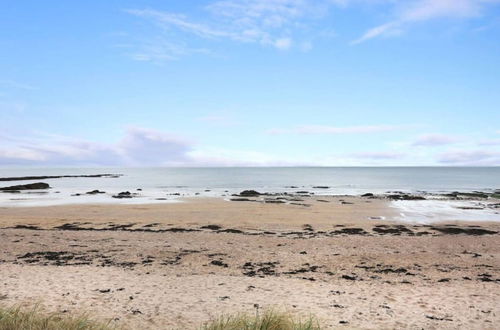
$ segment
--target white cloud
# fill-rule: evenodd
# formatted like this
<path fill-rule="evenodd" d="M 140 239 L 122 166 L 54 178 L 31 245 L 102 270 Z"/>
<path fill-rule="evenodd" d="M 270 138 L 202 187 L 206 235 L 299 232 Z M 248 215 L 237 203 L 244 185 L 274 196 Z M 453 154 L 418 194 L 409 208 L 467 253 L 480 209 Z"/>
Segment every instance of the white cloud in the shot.
<path fill-rule="evenodd" d="M 274 43 L 274 45 L 277 49 L 284 50 L 289 50 L 292 45 L 292 40 L 289 38 L 279 38 L 281 39 L 277 39 Z"/>
<path fill-rule="evenodd" d="M 411 24 L 436 19 L 448 18 L 461 19 L 472 18 L 481 16 L 485 12 L 488 5 L 500 3 L 500 0 L 414 0 L 412 1 L 396 2 L 397 13 L 395 19 L 391 21 L 372 28 L 368 30 L 359 38 L 353 41 L 352 44 L 357 44 L 376 37 L 400 34 L 402 30 L 408 28 Z"/>
<path fill-rule="evenodd" d="M 267 131 L 268 134 L 333 134 L 360 134 L 375 133 L 391 131 L 403 128 L 399 126 L 381 125 L 353 126 L 341 127 L 330 126 L 316 125 L 305 125 L 289 129 L 272 129 Z"/>
<path fill-rule="evenodd" d="M 206 14 L 203 19 L 193 19 L 185 15 L 164 11 L 149 9 L 129 9 L 124 11 L 130 14 L 147 19 L 161 27 L 164 35 L 168 35 L 170 40 L 179 32 L 194 35 L 202 39 L 227 40 L 244 43 L 253 43 L 273 47 L 279 50 L 289 50 L 296 44 L 303 51 L 308 51 L 313 47 L 310 40 L 296 42 L 294 35 L 303 36 L 304 29 L 308 21 L 323 18 L 334 1 L 324 0 L 222 0 L 215 1 L 203 8 Z M 176 54 L 171 54 L 169 47 L 154 47 L 150 53 L 143 49 L 134 57 L 139 60 L 148 60 L 151 56 L 164 60 L 168 60 L 177 58 Z M 183 44 L 182 49 L 190 48 Z M 162 54 L 161 58 L 158 54 Z"/>
<path fill-rule="evenodd" d="M 398 152 L 394 152 L 389 151 L 385 152 L 366 152 L 354 153 L 350 155 L 351 157 L 364 159 L 379 160 L 390 160 L 401 159 L 407 156 L 406 155 L 406 154 Z"/>
<path fill-rule="evenodd" d="M 414 146 L 439 146 L 452 144 L 457 142 L 461 140 L 455 136 L 451 136 L 442 134 L 426 134 L 418 137 L 412 144 Z"/>
<path fill-rule="evenodd" d="M 27 139 L 11 139 L 9 144 L 4 144 L 0 149 L 0 165 L 15 165 L 19 164 L 42 165 L 127 165 L 131 166 L 138 165 L 173 165 L 188 161 L 187 153 L 192 150 L 192 143 L 181 138 L 150 129 L 131 127 L 126 132 L 124 137 L 116 144 L 106 144 L 68 138 L 52 137 L 41 135 L 32 138 L 30 143 Z"/>
<path fill-rule="evenodd" d="M 163 62 L 176 60 L 182 57 L 193 54 L 211 54 L 209 50 L 202 48 L 192 48 L 180 43 L 173 43 L 162 38 L 157 38 L 152 41 L 142 42 L 138 49 L 132 50 L 129 54 L 132 59 L 138 61 L 150 62 L 158 64 L 165 63 Z M 133 46 L 129 46 L 125 48 L 137 48 Z"/>
<path fill-rule="evenodd" d="M 452 165 L 477 166 L 500 166 L 500 152 L 496 151 L 476 150 L 452 150 L 447 152 L 443 153 L 438 156 L 438 161 L 445 164 Z"/>
<path fill-rule="evenodd" d="M 384 34 L 388 34 L 390 31 L 393 35 L 394 34 L 399 30 L 395 30 L 400 27 L 398 22 L 390 22 L 385 24 L 384 24 L 370 29 L 364 33 L 361 37 L 351 42 L 352 45 L 358 44 L 370 39 L 377 37 Z"/>
<path fill-rule="evenodd" d="M 192 141 L 160 131 L 137 127 L 131 127 L 126 130 L 123 138 L 113 144 L 106 144 L 74 139 L 70 137 L 53 136 L 49 134 L 39 134 L 26 138 L 13 138 L 5 139 L 0 134 L 0 166 L 36 165 L 41 166 L 278 166 L 307 165 L 303 162 L 297 162 L 292 159 L 286 159 L 273 155 L 269 155 L 261 152 L 208 147 L 199 147 Z"/>
<path fill-rule="evenodd" d="M 298 161 L 295 159 L 290 159 L 255 151 L 246 151 L 221 148 L 205 148 L 202 150 L 195 150 L 189 153 L 192 161 L 196 166 L 275 166 L 306 166 L 313 165 L 312 162 Z"/>
<path fill-rule="evenodd" d="M 484 140 L 481 140 L 478 144 L 478 145 L 483 146 L 493 146 L 500 145 L 500 139 L 488 139 Z"/>

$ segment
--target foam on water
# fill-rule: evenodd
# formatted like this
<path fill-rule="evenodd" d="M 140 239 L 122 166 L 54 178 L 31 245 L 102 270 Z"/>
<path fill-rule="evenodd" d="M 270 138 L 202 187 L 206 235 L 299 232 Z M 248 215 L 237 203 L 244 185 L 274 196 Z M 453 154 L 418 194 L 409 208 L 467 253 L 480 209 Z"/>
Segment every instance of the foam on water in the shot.
<path fill-rule="evenodd" d="M 400 215 L 395 219 L 397 220 L 411 223 L 428 224 L 435 222 L 454 221 L 500 221 L 500 209 L 486 208 L 484 204 L 476 201 L 459 201 L 437 200 L 427 200 L 415 201 L 411 200 L 409 201 L 394 201 L 390 203 L 391 207 L 396 208 Z"/>

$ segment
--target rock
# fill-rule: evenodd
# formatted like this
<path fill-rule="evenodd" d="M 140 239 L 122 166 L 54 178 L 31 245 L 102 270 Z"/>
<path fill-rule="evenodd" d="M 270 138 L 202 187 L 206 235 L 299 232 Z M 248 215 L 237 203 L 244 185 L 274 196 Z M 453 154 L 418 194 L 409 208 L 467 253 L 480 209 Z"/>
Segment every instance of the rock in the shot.
<path fill-rule="evenodd" d="M 265 203 L 268 203 L 281 204 L 286 203 L 282 200 L 274 199 L 267 199 L 266 198 Z"/>
<path fill-rule="evenodd" d="M 464 234 L 476 236 L 483 235 L 491 235 L 496 234 L 499 232 L 485 229 L 475 228 L 470 228 L 448 227 L 431 227 L 431 229 L 441 232 L 443 234 L 448 234 L 453 235 Z"/>
<path fill-rule="evenodd" d="M 36 182 L 38 183 L 34 183 L 22 185 L 18 185 L 0 188 L 0 191 L 13 191 L 26 190 L 30 190 L 49 189 L 50 188 L 49 184 L 41 182 Z"/>
<path fill-rule="evenodd" d="M 203 229 L 216 230 L 220 230 L 222 227 L 218 225 L 206 225 L 199 228 Z"/>
<path fill-rule="evenodd" d="M 314 189 L 328 189 L 331 187 L 327 186 L 313 186 Z"/>
<path fill-rule="evenodd" d="M 50 176 L 36 176 L 14 177 L 4 177 L 0 178 L 0 181 L 14 181 L 39 180 L 49 179 L 66 178 L 98 178 L 102 177 L 109 178 L 117 178 L 123 175 L 121 174 L 96 174 L 94 175 L 72 175 Z"/>
<path fill-rule="evenodd" d="M 390 195 L 387 195 L 386 198 L 394 200 L 425 200 L 425 198 L 421 196 L 404 194 L 394 194 Z"/>
<path fill-rule="evenodd" d="M 123 198 L 131 198 L 133 197 L 131 193 L 128 191 L 124 191 L 126 192 L 120 192 L 119 194 L 111 196 L 114 198 L 122 199 Z"/>
<path fill-rule="evenodd" d="M 94 190 L 92 191 L 86 192 L 86 194 L 90 195 L 101 194 L 105 193 L 104 191 Z"/>
<path fill-rule="evenodd" d="M 210 263 L 213 265 L 226 268 L 228 267 L 228 264 L 225 263 L 219 260 L 212 260 Z"/>
<path fill-rule="evenodd" d="M 254 190 L 245 190 L 241 192 L 240 192 L 239 196 L 248 197 L 257 197 L 261 195 L 263 195 L 262 194 Z"/>
<path fill-rule="evenodd" d="M 364 229 L 360 228 L 344 228 L 342 229 L 330 232 L 331 235 L 347 234 L 348 235 L 366 235 L 368 234 Z"/>
<path fill-rule="evenodd" d="M 374 197 L 374 194 L 372 193 L 366 193 L 362 195 L 360 196 L 362 197 Z"/>
<path fill-rule="evenodd" d="M 356 276 L 342 275 L 342 279 L 351 280 L 351 281 L 355 281 L 357 278 Z"/>

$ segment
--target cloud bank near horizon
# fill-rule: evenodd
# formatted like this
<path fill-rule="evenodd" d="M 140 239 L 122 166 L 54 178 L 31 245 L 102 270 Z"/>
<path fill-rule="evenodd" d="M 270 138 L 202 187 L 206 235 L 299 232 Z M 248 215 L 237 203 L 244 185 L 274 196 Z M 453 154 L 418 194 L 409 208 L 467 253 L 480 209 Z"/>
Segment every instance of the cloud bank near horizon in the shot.
<path fill-rule="evenodd" d="M 417 136 L 414 142 L 403 143 L 397 148 L 386 148 L 387 150 L 335 153 L 333 149 L 330 154 L 318 155 L 305 159 L 298 156 L 287 157 L 251 150 L 234 150 L 217 147 L 202 146 L 192 140 L 156 130 L 138 127 L 128 127 L 120 140 L 115 143 L 100 143 L 46 134 L 40 134 L 25 138 L 0 135 L 0 166 L 165 166 L 169 167 L 224 166 L 394 166 L 431 166 L 436 165 L 459 166 L 500 166 L 500 152 L 495 148 L 496 144 L 485 144 L 480 141 L 475 144 L 471 144 L 465 149 L 456 148 L 459 139 L 441 134 L 429 134 Z M 306 130 L 305 134 L 324 134 L 325 138 L 332 134 L 375 134 L 389 130 L 390 126 L 365 126 L 335 127 L 325 126 L 310 132 Z M 451 143 L 454 148 L 447 148 Z M 437 149 L 435 152 L 428 152 Z"/>

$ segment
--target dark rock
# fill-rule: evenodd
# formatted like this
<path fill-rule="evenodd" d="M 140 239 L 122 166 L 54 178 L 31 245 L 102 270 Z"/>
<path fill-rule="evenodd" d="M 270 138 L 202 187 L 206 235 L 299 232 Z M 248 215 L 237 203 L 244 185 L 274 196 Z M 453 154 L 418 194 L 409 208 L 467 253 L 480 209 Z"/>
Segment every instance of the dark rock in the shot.
<path fill-rule="evenodd" d="M 38 183 L 34 183 L 22 185 L 18 185 L 0 188 L 0 191 L 13 191 L 28 190 L 32 190 L 49 189 L 50 188 L 49 184 L 41 182 L 36 182 Z"/>
<path fill-rule="evenodd" d="M 473 236 L 488 235 L 496 234 L 499 232 L 484 229 L 476 228 L 470 228 L 450 227 L 431 227 L 431 229 L 438 231 L 444 234 L 456 235 L 460 234 L 473 235 Z"/>
<path fill-rule="evenodd" d="M 342 277 L 340 278 L 353 281 L 357 280 L 357 277 L 355 276 L 346 275 L 342 275 Z"/>
<path fill-rule="evenodd" d="M 199 228 L 203 229 L 216 230 L 220 230 L 222 227 L 218 225 L 206 225 Z"/>
<path fill-rule="evenodd" d="M 242 231 L 237 229 L 233 229 L 229 228 L 230 229 L 224 229 L 216 231 L 219 233 L 230 233 L 241 234 L 245 232 Z"/>
<path fill-rule="evenodd" d="M 426 315 L 426 318 L 433 320 L 440 321 L 454 321 L 451 319 L 443 317 L 444 318 L 442 318 L 430 315 Z"/>
<path fill-rule="evenodd" d="M 412 233 L 414 232 L 402 225 L 397 225 L 390 228 L 387 226 L 379 226 L 381 225 L 373 227 L 373 231 L 383 235 L 386 234 L 392 234 L 399 235 L 403 233 L 410 234 L 414 234 Z"/>
<path fill-rule="evenodd" d="M 105 193 L 104 191 L 94 190 L 92 191 L 86 192 L 86 194 L 91 195 L 99 194 L 103 194 Z"/>
<path fill-rule="evenodd" d="M 286 203 L 282 200 L 276 199 L 266 199 L 265 202 L 266 203 L 281 204 Z"/>
<path fill-rule="evenodd" d="M 393 268 L 384 268 L 386 269 L 375 270 L 374 272 L 378 273 L 382 273 L 386 274 L 390 273 L 394 273 L 398 274 L 403 273 L 407 273 L 407 269 L 403 268 L 391 269 Z"/>
<path fill-rule="evenodd" d="M 96 174 L 94 175 L 73 175 L 51 176 L 36 176 L 14 177 L 6 177 L 0 178 L 0 181 L 16 181 L 37 180 L 51 179 L 62 178 L 96 178 L 101 177 L 116 178 L 122 176 L 121 174 Z"/>
<path fill-rule="evenodd" d="M 213 260 L 209 263 L 213 265 L 222 267 L 227 268 L 228 266 L 229 265 L 219 260 Z"/>
<path fill-rule="evenodd" d="M 328 189 L 331 187 L 327 186 L 313 186 L 314 189 Z"/>
<path fill-rule="evenodd" d="M 339 234 L 358 235 L 364 235 L 368 234 L 364 229 L 360 228 L 342 228 L 342 229 L 330 232 L 330 234 L 335 235 Z"/>
<path fill-rule="evenodd" d="M 126 192 L 121 192 L 116 195 L 111 196 L 114 198 L 122 199 L 125 198 L 131 198 L 133 197 L 131 193 L 128 191 L 124 191 Z"/>
<path fill-rule="evenodd" d="M 424 200 L 426 199 L 422 196 L 413 195 L 403 194 L 393 194 L 391 195 L 387 195 L 386 198 L 394 200 Z"/>
<path fill-rule="evenodd" d="M 366 193 L 362 195 L 360 196 L 362 197 L 374 197 L 374 194 L 372 193 Z"/>
<path fill-rule="evenodd" d="M 13 227 L 11 227 L 15 229 L 19 229 L 36 230 L 44 230 L 40 228 L 40 227 L 32 225 L 16 225 Z"/>
<path fill-rule="evenodd" d="M 262 194 L 254 190 L 245 190 L 241 192 L 240 192 L 239 196 L 248 197 L 257 197 L 261 195 L 263 195 Z"/>

